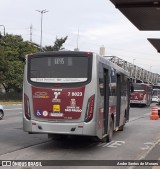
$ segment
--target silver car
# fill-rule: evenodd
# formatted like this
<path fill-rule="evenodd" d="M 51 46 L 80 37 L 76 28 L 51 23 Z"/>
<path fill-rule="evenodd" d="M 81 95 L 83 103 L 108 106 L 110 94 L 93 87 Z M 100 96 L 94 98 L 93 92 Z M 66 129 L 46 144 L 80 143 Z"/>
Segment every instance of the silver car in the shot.
<path fill-rule="evenodd" d="M 4 115 L 4 110 L 2 105 L 0 105 L 0 120 L 2 120 Z"/>
<path fill-rule="evenodd" d="M 152 102 L 157 102 L 155 103 L 160 104 L 160 89 L 153 89 L 152 98 Z"/>

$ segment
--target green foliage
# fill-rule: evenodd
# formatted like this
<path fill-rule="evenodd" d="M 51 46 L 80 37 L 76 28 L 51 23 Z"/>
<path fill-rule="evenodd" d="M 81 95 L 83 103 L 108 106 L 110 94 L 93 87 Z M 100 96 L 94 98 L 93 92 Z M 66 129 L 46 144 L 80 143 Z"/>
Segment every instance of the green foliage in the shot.
<path fill-rule="evenodd" d="M 1 84 L 4 88 L 6 92 L 12 92 L 12 91 L 16 92 L 20 92 L 22 91 L 23 79 L 23 69 L 25 61 L 25 56 L 26 54 L 35 53 L 41 51 L 39 45 L 35 43 L 27 42 L 29 41 L 24 41 L 22 37 L 18 35 L 7 34 L 4 36 L 0 35 L 0 86 Z M 62 49 L 63 49 L 63 45 L 67 39 L 67 35 L 65 38 L 56 39 L 54 46 L 47 46 L 42 50 L 46 51 L 56 51 Z"/>
<path fill-rule="evenodd" d="M 31 53 L 39 51 L 40 50 L 31 43 L 24 41 L 23 40 L 21 36 L 17 35 L 6 34 L 6 35 L 1 38 L 0 41 L 0 48 L 3 47 L 5 48 L 5 55 L 7 55 L 8 60 L 12 61 L 19 60 L 24 61 L 25 55 Z"/>
<path fill-rule="evenodd" d="M 9 92 L 14 91 L 18 92 L 22 91 L 23 74 L 23 70 L 25 58 L 25 55 L 30 53 L 34 53 L 40 50 L 32 44 L 23 40 L 21 36 L 17 35 L 6 34 L 6 36 L 2 36 L 0 40 L 0 84 L 5 88 L 6 92 Z"/>
<path fill-rule="evenodd" d="M 46 46 L 42 49 L 45 51 L 58 51 L 64 49 L 63 46 L 63 45 L 67 39 L 69 37 L 67 36 L 63 38 L 57 38 L 55 42 L 54 41 L 54 46 Z"/>
<path fill-rule="evenodd" d="M 21 61 L 8 61 L 7 65 L 7 69 L 4 73 L 3 85 L 5 89 L 7 92 L 11 91 L 20 92 L 22 91 L 22 87 L 23 75 L 23 71 L 24 63 Z"/>

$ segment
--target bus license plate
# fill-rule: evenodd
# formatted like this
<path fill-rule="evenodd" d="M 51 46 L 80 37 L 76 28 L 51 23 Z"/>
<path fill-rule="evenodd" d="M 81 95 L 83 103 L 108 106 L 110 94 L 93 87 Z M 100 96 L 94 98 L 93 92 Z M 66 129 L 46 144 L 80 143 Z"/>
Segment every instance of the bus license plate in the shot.
<path fill-rule="evenodd" d="M 63 113 L 50 113 L 50 116 L 53 117 L 63 117 Z"/>

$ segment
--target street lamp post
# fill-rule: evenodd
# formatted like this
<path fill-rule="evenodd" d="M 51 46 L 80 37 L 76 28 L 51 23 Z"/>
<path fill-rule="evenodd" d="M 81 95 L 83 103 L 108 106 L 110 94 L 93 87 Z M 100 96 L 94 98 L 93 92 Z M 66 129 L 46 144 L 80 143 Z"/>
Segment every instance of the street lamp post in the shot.
<path fill-rule="evenodd" d="M 43 26 L 43 14 L 48 12 L 45 8 L 45 10 L 41 10 L 40 12 L 40 10 L 36 10 L 36 11 L 41 13 L 41 33 L 40 46 L 41 50 L 42 48 L 42 35 L 43 29 L 42 31 L 43 27 L 42 24 Z"/>
<path fill-rule="evenodd" d="M 4 37 L 5 35 L 5 26 L 4 25 L 0 25 L 1 26 L 4 28 Z"/>

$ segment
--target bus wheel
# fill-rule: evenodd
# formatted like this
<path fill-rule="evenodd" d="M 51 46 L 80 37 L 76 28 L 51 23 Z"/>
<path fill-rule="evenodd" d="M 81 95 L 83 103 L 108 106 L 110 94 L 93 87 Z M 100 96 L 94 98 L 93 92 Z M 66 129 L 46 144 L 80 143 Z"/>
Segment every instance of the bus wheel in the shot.
<path fill-rule="evenodd" d="M 120 128 L 117 130 L 122 131 L 124 130 L 124 128 L 126 121 L 126 116 L 124 115 L 123 121 L 123 125 L 119 127 Z"/>
<path fill-rule="evenodd" d="M 111 117 L 109 124 L 109 129 L 108 134 L 106 138 L 106 142 L 110 142 L 112 140 L 114 127 L 113 120 Z"/>
<path fill-rule="evenodd" d="M 124 124 L 118 128 L 118 131 L 123 131 L 124 129 Z"/>

